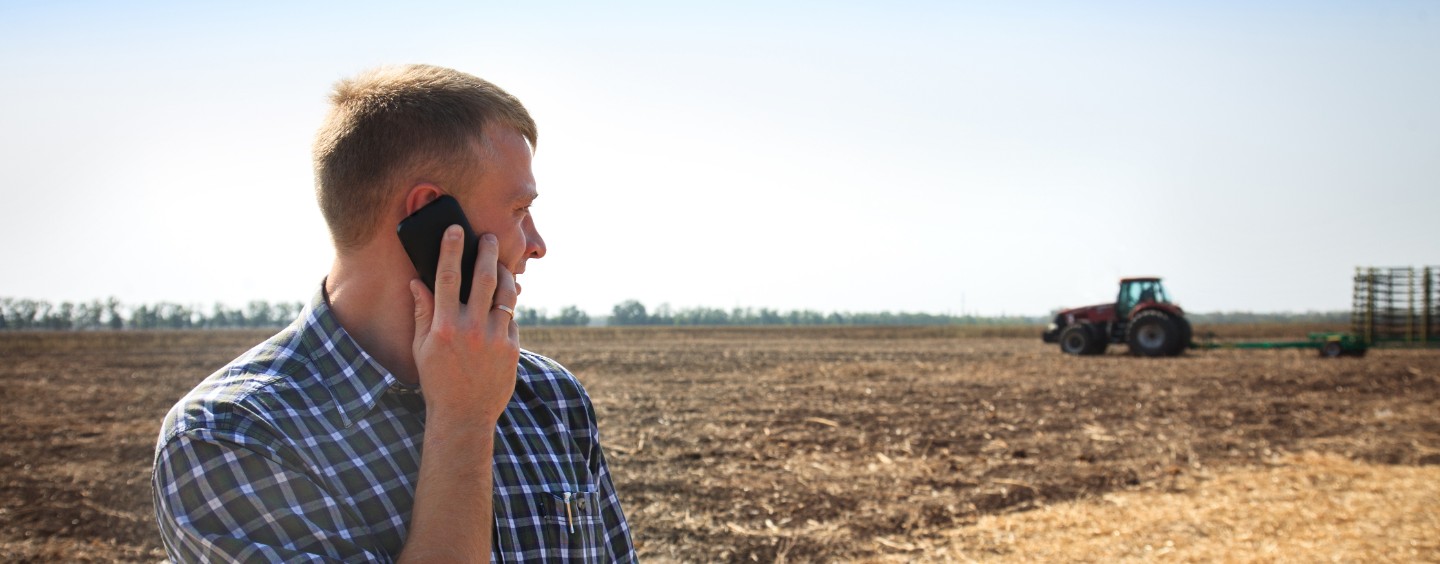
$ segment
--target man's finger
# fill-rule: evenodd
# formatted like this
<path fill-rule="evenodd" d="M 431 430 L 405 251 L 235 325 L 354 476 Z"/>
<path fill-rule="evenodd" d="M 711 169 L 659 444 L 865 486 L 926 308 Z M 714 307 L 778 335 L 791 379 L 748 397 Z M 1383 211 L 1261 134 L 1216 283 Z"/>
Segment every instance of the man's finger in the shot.
<path fill-rule="evenodd" d="M 499 320 L 508 325 L 514 319 L 514 308 L 517 304 L 518 294 L 514 276 L 507 267 L 502 265 L 497 267 L 497 285 L 494 295 L 494 304 L 492 308 L 492 313 L 509 315 L 502 315 L 498 318 L 492 317 L 492 320 Z M 510 308 L 509 312 L 499 310 L 500 305 Z"/>
<path fill-rule="evenodd" d="M 479 248 L 475 263 L 470 297 L 467 303 L 473 312 L 486 312 L 492 308 L 495 303 L 501 303 L 494 301 L 497 282 L 498 241 L 495 235 L 486 232 L 479 239 Z"/>
<path fill-rule="evenodd" d="M 443 323 L 452 319 L 457 315 L 461 283 L 462 285 L 461 266 L 463 247 L 463 229 L 457 225 L 452 225 L 447 228 L 441 241 L 439 258 L 435 277 L 434 308 L 436 320 Z"/>
<path fill-rule="evenodd" d="M 428 334 L 432 324 L 434 311 L 433 298 L 430 292 L 419 279 L 412 279 L 409 284 L 409 288 L 412 294 L 415 309 L 414 313 L 415 323 L 415 341 L 418 342 Z"/>

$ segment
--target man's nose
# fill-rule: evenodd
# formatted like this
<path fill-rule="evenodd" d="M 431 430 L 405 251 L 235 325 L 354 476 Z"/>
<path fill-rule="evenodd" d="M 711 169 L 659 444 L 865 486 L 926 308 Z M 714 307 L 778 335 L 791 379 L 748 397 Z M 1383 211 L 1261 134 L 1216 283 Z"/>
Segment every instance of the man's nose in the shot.
<path fill-rule="evenodd" d="M 527 218 L 525 227 L 526 249 L 526 257 L 534 259 L 542 258 L 546 253 L 546 246 L 543 240 L 535 226 L 533 219 Z"/>

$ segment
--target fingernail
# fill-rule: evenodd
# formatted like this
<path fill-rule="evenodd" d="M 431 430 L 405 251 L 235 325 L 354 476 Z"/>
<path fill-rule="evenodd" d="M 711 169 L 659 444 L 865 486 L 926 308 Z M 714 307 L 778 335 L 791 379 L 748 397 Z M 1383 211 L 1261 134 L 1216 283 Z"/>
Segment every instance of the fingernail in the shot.
<path fill-rule="evenodd" d="M 496 243 L 497 239 L 495 235 L 487 233 L 483 236 L 487 242 Z"/>
<path fill-rule="evenodd" d="M 448 227 L 445 233 L 446 238 L 452 240 L 457 240 L 461 237 L 462 229 L 457 225 L 453 225 Z"/>

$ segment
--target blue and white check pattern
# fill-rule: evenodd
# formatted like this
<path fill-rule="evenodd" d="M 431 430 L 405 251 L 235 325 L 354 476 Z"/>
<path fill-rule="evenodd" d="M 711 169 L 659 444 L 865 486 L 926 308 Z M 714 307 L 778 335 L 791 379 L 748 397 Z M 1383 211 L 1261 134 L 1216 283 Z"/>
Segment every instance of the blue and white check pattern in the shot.
<path fill-rule="evenodd" d="M 175 561 L 394 561 L 406 539 L 423 444 L 425 408 L 421 394 L 402 385 L 353 341 L 335 319 L 322 289 L 293 324 L 203 381 L 169 411 L 160 433 L 151 481 L 158 521 L 167 553 Z M 522 350 L 514 395 L 497 424 L 494 458 L 494 562 L 634 562 L 630 535 L 606 466 L 589 397 L 570 372 L 546 357 Z"/>

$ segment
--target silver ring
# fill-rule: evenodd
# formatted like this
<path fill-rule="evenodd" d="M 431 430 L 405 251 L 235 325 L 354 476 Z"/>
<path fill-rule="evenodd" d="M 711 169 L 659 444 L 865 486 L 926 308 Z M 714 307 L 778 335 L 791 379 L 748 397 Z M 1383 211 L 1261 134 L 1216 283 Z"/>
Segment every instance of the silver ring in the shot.
<path fill-rule="evenodd" d="M 492 308 L 498 310 L 503 311 L 509 315 L 512 320 L 515 315 L 514 311 L 511 307 L 499 304 L 497 304 Z"/>

